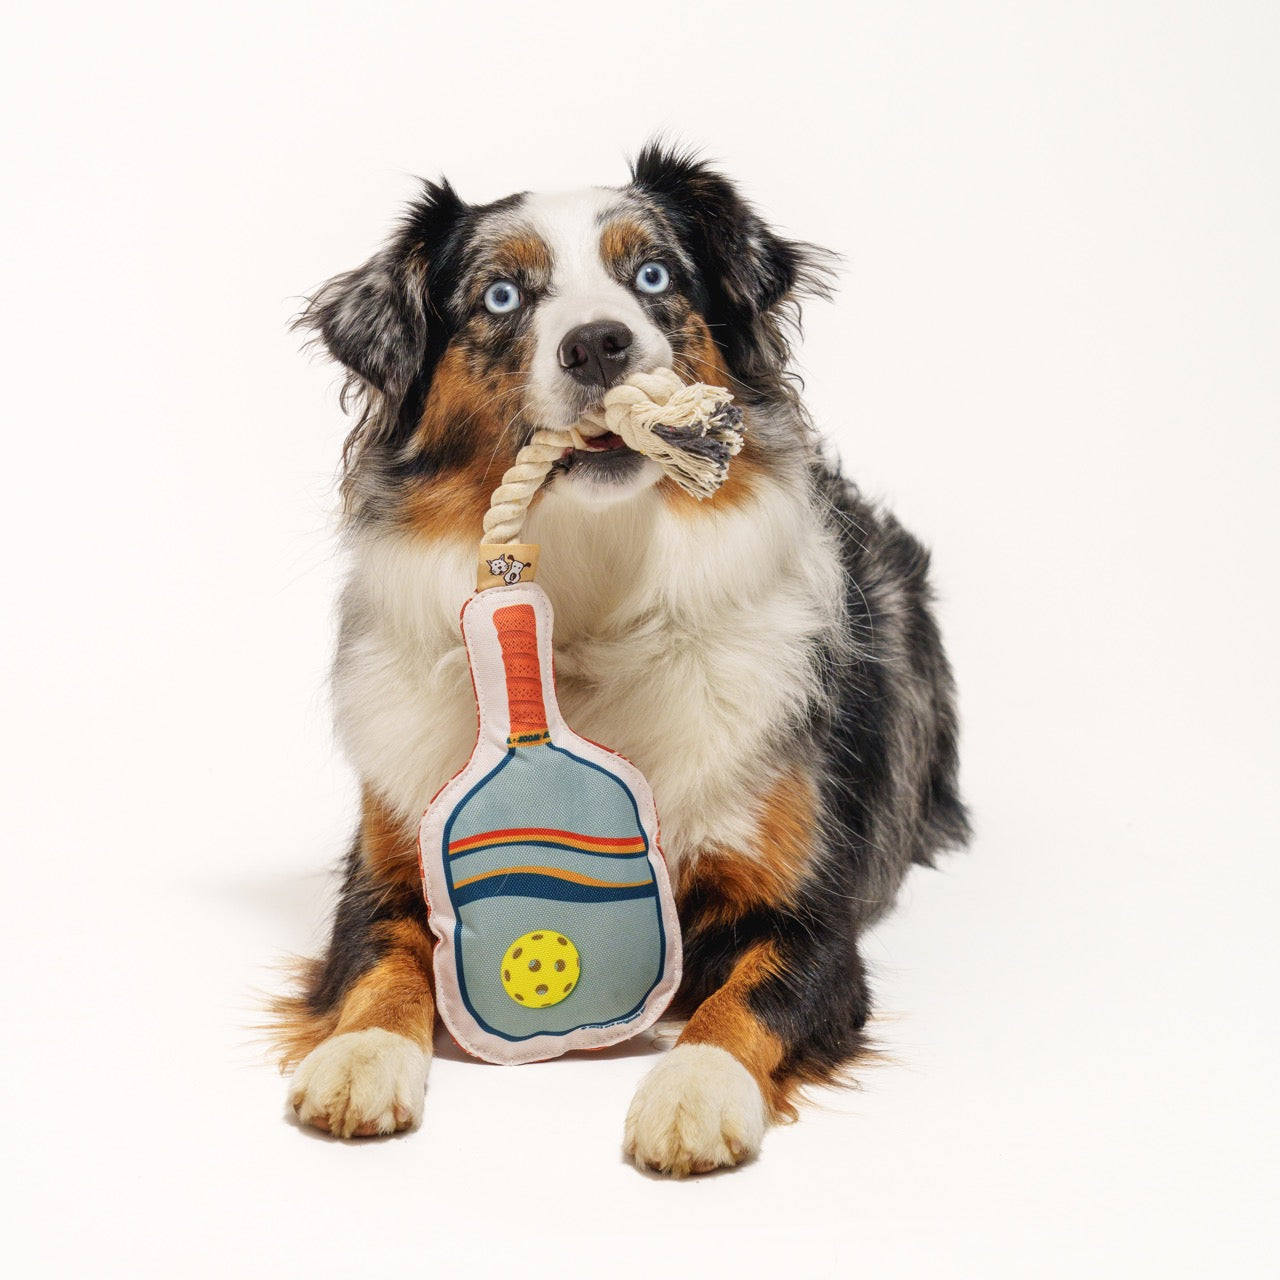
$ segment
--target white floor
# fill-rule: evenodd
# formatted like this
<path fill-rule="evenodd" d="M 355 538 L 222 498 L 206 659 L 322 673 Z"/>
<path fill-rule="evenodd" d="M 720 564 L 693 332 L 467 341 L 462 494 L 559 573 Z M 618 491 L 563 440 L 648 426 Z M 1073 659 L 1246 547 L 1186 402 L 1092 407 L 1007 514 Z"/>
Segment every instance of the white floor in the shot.
<path fill-rule="evenodd" d="M 560 1275 L 1225 1276 L 1276 1275 L 1277 712 L 1274 506 L 1280 349 L 1278 19 L 1274 6 L 1172 4 L 787 7 L 646 5 L 644 16 L 504 4 L 481 19 L 419 6 L 223 5 L 205 12 L 137 3 L 27 14 L 0 77 L 17 195 L 1 246 L 7 379 L 2 780 L 6 1273 L 24 1276 Z M 447 172 L 477 201 L 523 187 L 623 180 L 621 157 L 658 125 L 708 147 L 788 231 L 841 249 L 850 263 L 837 304 L 810 308 L 803 359 L 812 409 L 853 472 L 934 545 L 941 614 L 963 695 L 965 784 L 978 824 L 973 850 L 913 876 L 898 913 L 869 940 L 887 1061 L 768 1138 L 760 1161 L 733 1173 L 675 1184 L 637 1174 L 619 1156 L 622 1119 L 650 1046 L 525 1068 L 490 1069 L 440 1046 L 421 1133 L 348 1146 L 297 1130 L 284 1117 L 284 1085 L 250 1041 L 256 999 L 279 956 L 318 945 L 353 807 L 353 786 L 330 744 L 323 688 L 340 565 L 326 532 L 342 431 L 331 370 L 301 358 L 285 325 L 304 291 L 370 252 L 417 173 Z"/>
<path fill-rule="evenodd" d="M 189 866 L 143 876 L 111 864 L 104 843 L 88 840 L 73 853 L 90 864 L 78 887 L 47 904 L 14 985 L 33 984 L 35 1000 L 21 996 L 10 1055 L 10 1197 L 29 1275 L 362 1275 L 385 1263 L 478 1274 L 588 1275 L 648 1273 L 659 1267 L 739 1265 L 748 1276 L 791 1265 L 808 1275 L 836 1263 L 891 1276 L 1272 1275 L 1275 1155 L 1267 1140 L 1273 1012 L 1250 1001 L 1248 976 L 1266 959 L 1242 912 L 1185 919 L 1194 874 L 1181 874 L 1180 892 L 1150 891 L 1136 872 L 1121 876 L 1099 903 L 1071 869 L 1045 875 L 1045 862 L 1071 866 L 1073 838 L 1034 845 L 1037 824 L 1007 822 L 981 837 L 972 855 L 914 880 L 905 911 L 870 943 L 884 1010 L 878 1038 L 894 1061 L 866 1070 L 861 1092 L 826 1095 L 797 1125 L 772 1131 L 759 1162 L 735 1172 L 678 1184 L 640 1175 L 620 1159 L 621 1115 L 654 1050 L 647 1044 L 577 1060 L 502 1070 L 468 1061 L 445 1042 L 433 1067 L 421 1133 L 349 1146 L 297 1129 L 283 1118 L 283 1083 L 246 1044 L 246 986 L 268 981 L 252 962 L 307 941 L 327 888 L 318 878 Z M 1094 850 L 1097 858 L 1191 865 L 1196 851 L 1184 845 L 1133 851 L 1123 835 Z"/>

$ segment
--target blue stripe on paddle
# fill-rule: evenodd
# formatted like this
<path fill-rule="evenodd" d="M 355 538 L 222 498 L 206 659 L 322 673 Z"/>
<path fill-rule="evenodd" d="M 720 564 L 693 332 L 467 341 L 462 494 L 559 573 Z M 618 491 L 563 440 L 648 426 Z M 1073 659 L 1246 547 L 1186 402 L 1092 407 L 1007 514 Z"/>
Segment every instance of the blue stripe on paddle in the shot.
<path fill-rule="evenodd" d="M 527 873 L 513 873 L 506 875 L 495 875 L 454 890 L 452 894 L 455 905 L 460 907 L 482 899 L 498 896 L 516 896 L 577 903 L 601 903 L 651 897 L 657 892 L 652 882 L 634 886 L 609 887 L 584 885 L 554 877 Z"/>

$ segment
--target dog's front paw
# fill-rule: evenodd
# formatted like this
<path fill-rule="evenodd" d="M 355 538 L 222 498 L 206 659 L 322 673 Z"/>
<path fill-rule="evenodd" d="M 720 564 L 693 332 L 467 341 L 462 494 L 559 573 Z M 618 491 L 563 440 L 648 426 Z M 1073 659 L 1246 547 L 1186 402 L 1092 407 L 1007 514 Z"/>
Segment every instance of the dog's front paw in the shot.
<path fill-rule="evenodd" d="M 405 1037 L 379 1028 L 340 1034 L 325 1040 L 301 1062 L 290 1083 L 289 1100 L 300 1122 L 343 1138 L 388 1134 L 417 1125 L 422 1115 L 428 1056 L 420 1047 Z"/>
<path fill-rule="evenodd" d="M 679 1176 L 735 1165 L 759 1153 L 766 1122 L 765 1102 L 755 1081 L 737 1059 L 723 1049 L 709 1045 L 677 1045 L 641 1082 L 626 1119 L 624 1151 L 639 1167 Z"/>

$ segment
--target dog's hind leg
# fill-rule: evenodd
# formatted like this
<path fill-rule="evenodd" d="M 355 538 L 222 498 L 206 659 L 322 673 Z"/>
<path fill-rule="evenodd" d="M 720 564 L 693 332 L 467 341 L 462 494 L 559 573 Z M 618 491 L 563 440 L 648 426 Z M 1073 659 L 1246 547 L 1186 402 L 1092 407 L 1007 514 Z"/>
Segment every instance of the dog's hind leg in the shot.
<path fill-rule="evenodd" d="M 301 993 L 275 1002 L 276 1029 L 283 1065 L 299 1064 L 290 1083 L 289 1101 L 299 1121 L 344 1138 L 391 1133 L 419 1123 L 433 1033 L 432 946 L 416 861 L 416 832 L 391 818 L 376 798 L 366 794 L 360 836 L 348 860 L 347 873 L 327 955 L 307 966 Z"/>

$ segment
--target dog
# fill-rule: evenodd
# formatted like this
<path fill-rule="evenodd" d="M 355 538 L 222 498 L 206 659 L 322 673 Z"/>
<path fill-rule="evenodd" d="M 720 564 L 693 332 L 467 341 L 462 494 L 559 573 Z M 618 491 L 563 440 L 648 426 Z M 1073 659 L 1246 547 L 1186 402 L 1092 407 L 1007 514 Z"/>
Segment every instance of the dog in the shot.
<path fill-rule="evenodd" d="M 864 499 L 825 455 L 787 365 L 802 298 L 830 296 L 832 255 L 771 230 L 728 178 L 698 156 L 656 141 L 640 151 L 627 185 L 466 204 L 447 181 L 426 182 L 387 244 L 364 265 L 331 279 L 298 320 L 348 373 L 342 401 L 359 415 L 344 448 L 341 489 L 350 560 L 332 683 L 338 735 L 362 782 L 362 809 L 325 955 L 305 964 L 297 990 L 275 1002 L 275 1027 L 297 1120 L 343 1138 L 390 1133 L 419 1123 L 435 1025 L 432 955 L 415 841 L 423 809 L 470 755 L 477 719 L 457 614 L 473 587 L 482 517 L 501 475 L 536 428 L 569 428 L 620 380 L 665 365 L 685 379 L 730 388 L 744 415 L 746 444 L 716 496 L 698 503 L 612 435 L 565 453 L 532 503 L 523 537 L 544 549 L 539 580 L 554 603 L 556 680 L 567 722 L 636 763 L 652 782 L 683 934 L 684 978 L 673 1009 L 684 1030 L 640 1084 L 624 1123 L 624 1150 L 639 1166 L 679 1176 L 738 1164 L 758 1153 L 768 1123 L 794 1117 L 801 1088 L 836 1081 L 865 1050 L 870 1002 L 859 937 L 891 904 L 908 869 L 966 841 L 969 826 L 958 790 L 954 685 L 930 606 L 927 551 L 890 516 Z"/>

